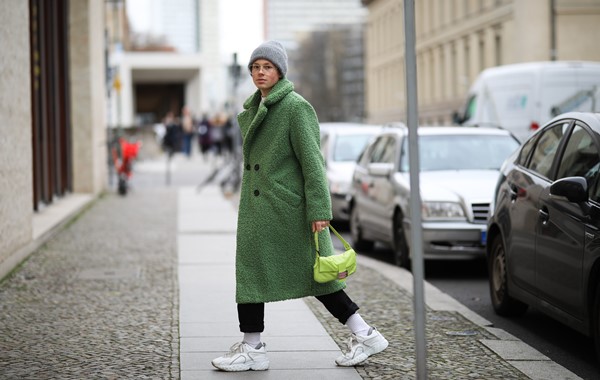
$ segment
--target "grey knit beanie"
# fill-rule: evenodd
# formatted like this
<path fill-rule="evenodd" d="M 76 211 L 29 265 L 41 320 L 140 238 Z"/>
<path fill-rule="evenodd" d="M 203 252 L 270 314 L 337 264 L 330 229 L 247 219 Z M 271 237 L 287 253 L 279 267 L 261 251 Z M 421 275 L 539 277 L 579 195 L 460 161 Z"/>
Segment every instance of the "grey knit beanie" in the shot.
<path fill-rule="evenodd" d="M 253 51 L 247 68 L 251 71 L 251 67 L 254 62 L 259 59 L 265 59 L 269 61 L 275 65 L 278 69 L 282 76 L 285 77 L 287 73 L 288 59 L 287 54 L 284 47 L 279 41 L 272 40 L 263 43 L 260 45 Z"/>

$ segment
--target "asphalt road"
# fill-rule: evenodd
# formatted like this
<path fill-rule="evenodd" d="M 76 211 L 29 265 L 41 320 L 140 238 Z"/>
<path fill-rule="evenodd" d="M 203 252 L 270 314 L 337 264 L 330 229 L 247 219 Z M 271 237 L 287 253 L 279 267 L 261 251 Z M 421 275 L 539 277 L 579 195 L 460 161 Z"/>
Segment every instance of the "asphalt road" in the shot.
<path fill-rule="evenodd" d="M 495 327 L 500 328 L 510 333 L 582 378 L 587 380 L 600 379 L 600 365 L 596 364 L 594 346 L 592 340 L 544 315 L 538 311 L 530 308 L 523 317 L 511 319 L 497 316 L 494 312 L 490 302 L 486 264 L 484 260 L 475 260 L 471 261 L 426 261 L 425 266 L 425 277 L 427 281 L 454 298 L 470 309 L 493 323 Z M 359 253 L 390 263 L 392 262 L 392 253 L 389 248 L 376 244 L 372 251 Z M 351 238 L 346 226 L 336 225 L 343 237 L 351 243 Z"/>

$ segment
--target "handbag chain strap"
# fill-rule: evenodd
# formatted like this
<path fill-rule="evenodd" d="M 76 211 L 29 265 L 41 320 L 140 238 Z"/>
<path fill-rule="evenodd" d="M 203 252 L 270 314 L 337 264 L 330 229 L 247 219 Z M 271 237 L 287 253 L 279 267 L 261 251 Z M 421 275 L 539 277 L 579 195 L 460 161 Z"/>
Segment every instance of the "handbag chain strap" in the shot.
<path fill-rule="evenodd" d="M 345 251 L 352 249 L 350 245 L 337 231 L 333 226 L 329 225 L 328 228 L 336 235 L 339 240 L 343 243 Z M 317 255 L 320 255 L 319 250 L 318 235 L 319 231 L 314 231 L 314 235 L 316 250 Z"/>

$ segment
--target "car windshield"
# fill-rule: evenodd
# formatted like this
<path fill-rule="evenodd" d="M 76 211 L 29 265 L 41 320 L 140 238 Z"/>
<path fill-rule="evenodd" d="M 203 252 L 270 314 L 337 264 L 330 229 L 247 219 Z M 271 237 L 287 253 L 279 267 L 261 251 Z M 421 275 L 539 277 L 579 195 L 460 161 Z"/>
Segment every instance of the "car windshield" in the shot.
<path fill-rule="evenodd" d="M 339 162 L 346 161 L 356 161 L 362 151 L 373 135 L 374 134 L 353 134 L 351 135 L 341 135 L 337 136 L 333 153 L 333 161 Z"/>
<path fill-rule="evenodd" d="M 510 136 L 486 135 L 428 135 L 419 137 L 419 153 L 421 171 L 462 170 L 498 170 L 506 158 L 519 147 L 519 143 Z M 407 150 L 403 148 L 403 156 L 401 160 L 401 171 L 409 171 Z"/>

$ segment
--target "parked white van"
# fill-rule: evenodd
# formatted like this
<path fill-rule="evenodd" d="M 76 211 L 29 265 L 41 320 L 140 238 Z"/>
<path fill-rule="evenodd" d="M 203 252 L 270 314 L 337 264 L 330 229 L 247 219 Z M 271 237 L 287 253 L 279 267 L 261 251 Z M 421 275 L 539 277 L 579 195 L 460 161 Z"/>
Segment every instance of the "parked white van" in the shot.
<path fill-rule="evenodd" d="M 454 113 L 454 121 L 459 124 L 473 126 L 497 126 L 509 130 L 521 141 L 558 114 L 571 111 L 600 111 L 600 62 L 570 61 L 553 61 L 549 62 L 535 62 L 494 67 L 484 70 L 470 88 L 463 114 Z"/>

